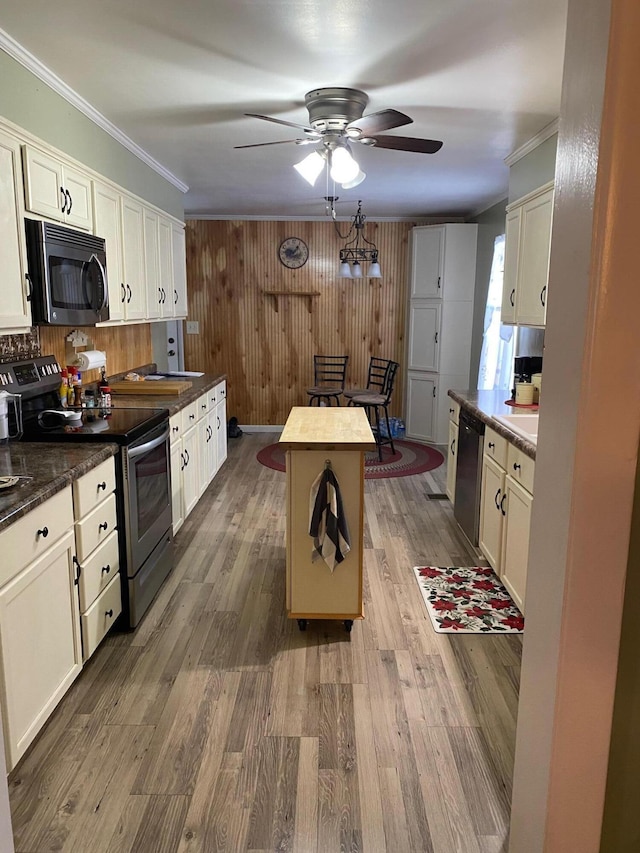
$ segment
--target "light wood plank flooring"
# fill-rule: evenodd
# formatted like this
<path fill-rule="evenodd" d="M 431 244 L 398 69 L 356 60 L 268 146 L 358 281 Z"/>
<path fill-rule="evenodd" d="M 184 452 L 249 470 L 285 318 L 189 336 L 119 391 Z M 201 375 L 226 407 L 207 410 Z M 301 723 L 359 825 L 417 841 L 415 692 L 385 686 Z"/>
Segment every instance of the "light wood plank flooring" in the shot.
<path fill-rule="evenodd" d="M 444 491 L 445 468 L 415 477 L 366 481 L 365 621 L 355 623 L 350 636 L 339 622 L 310 622 L 305 634 L 284 615 L 285 476 L 257 463 L 256 450 L 278 437 L 248 434 L 230 443 L 228 460 L 176 538 L 176 567 L 136 632 L 110 636 L 93 657 L 9 781 L 17 853 L 68 851 L 75 853 L 227 853 L 274 851 L 380 853 L 499 853 L 506 850 L 514 746 L 521 644 L 519 636 L 443 636 L 432 630 L 411 570 L 417 564 L 473 565 L 478 561 L 455 526 L 449 502 L 427 500 L 427 493 Z"/>

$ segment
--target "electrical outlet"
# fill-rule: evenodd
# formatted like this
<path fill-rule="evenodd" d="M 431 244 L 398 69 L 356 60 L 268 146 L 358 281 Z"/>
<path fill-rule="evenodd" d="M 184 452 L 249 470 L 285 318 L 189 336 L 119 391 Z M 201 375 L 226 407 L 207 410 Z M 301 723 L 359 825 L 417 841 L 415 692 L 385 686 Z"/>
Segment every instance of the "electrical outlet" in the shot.
<path fill-rule="evenodd" d="M 199 321 L 186 321 L 186 333 L 190 334 L 199 335 Z"/>

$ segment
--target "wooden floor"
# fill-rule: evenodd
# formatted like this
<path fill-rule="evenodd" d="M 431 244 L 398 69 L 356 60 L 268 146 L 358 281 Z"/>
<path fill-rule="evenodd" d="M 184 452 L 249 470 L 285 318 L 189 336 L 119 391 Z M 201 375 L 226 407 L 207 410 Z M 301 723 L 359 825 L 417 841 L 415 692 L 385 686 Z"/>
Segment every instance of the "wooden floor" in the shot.
<path fill-rule="evenodd" d="M 93 657 L 9 781 L 16 852 L 69 851 L 76 853 L 169 853 L 263 851 L 398 853 L 498 853 L 506 850 L 521 644 L 519 636 L 440 635 L 433 632 L 411 570 L 417 564 L 474 565 L 478 561 L 453 523 L 450 503 L 426 498 L 444 490 L 445 469 L 412 477 L 366 481 L 365 620 L 354 624 L 351 636 L 337 622 L 311 622 L 305 634 L 284 615 L 285 475 L 260 466 L 254 455 L 275 435 L 246 435 L 230 442 L 229 459 L 176 538 L 176 568 L 136 632 L 110 636 Z"/>

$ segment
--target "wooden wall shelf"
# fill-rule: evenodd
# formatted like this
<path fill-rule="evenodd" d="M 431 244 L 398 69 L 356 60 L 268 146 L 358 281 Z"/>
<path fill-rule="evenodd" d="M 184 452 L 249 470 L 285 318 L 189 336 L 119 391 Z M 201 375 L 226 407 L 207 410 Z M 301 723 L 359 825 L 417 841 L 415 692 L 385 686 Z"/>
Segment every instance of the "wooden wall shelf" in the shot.
<path fill-rule="evenodd" d="M 280 290 L 263 290 L 263 295 L 273 297 L 275 311 L 278 313 L 279 309 L 279 301 L 280 297 L 286 297 L 293 296 L 302 297 L 308 299 L 307 304 L 308 312 L 312 313 L 313 298 L 322 295 L 317 291 L 302 291 Z"/>

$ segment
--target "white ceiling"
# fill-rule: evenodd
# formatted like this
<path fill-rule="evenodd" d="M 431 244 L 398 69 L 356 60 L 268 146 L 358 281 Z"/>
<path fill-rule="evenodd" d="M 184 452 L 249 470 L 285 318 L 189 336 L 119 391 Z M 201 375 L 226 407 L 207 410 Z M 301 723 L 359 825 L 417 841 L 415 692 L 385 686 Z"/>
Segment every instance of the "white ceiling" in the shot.
<path fill-rule="evenodd" d="M 354 153 L 368 177 L 358 188 L 339 192 L 340 200 L 362 201 L 368 217 L 463 216 L 483 209 L 506 195 L 509 172 L 503 160 L 559 114 L 567 0 L 207 0 L 1 0 L 0 27 L 187 186 L 186 213 L 245 216 L 314 216 L 324 214 L 325 179 L 312 188 L 291 168 L 311 149 L 289 144 L 234 151 L 234 145 L 299 138 L 298 131 L 242 115 L 251 111 L 306 125 L 305 92 L 321 86 L 348 86 L 365 90 L 371 98 L 366 113 L 393 107 L 412 116 L 414 124 L 387 133 L 444 140 L 444 146 L 435 156 L 355 146 Z"/>

